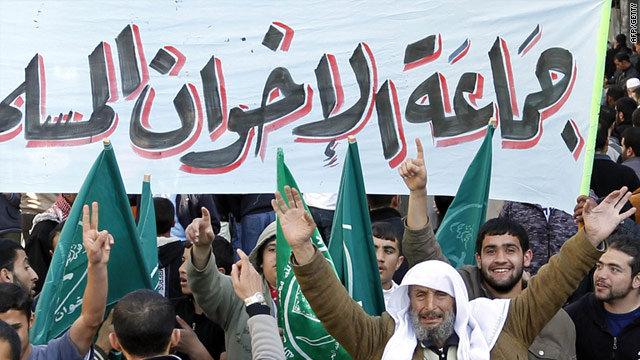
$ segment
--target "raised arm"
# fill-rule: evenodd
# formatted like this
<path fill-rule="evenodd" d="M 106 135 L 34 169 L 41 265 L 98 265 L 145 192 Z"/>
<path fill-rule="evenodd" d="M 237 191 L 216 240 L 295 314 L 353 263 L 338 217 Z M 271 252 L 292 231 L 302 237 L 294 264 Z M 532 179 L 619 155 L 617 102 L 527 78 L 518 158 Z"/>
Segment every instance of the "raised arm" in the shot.
<path fill-rule="evenodd" d="M 542 329 L 561 307 L 569 296 L 577 287 L 580 281 L 584 278 L 603 252 L 598 249 L 603 241 L 610 235 L 621 221 L 635 213 L 635 207 L 621 214 L 619 212 L 632 194 L 624 187 L 611 193 L 597 206 L 593 199 L 585 199 L 582 216 L 584 223 L 584 229 L 580 231 L 563 245 L 559 253 L 553 256 L 548 263 L 541 268 L 536 276 L 532 277 L 526 289 L 516 298 L 512 299 L 505 329 L 524 342 L 528 348 Z"/>
<path fill-rule="evenodd" d="M 415 159 L 409 157 L 398 169 L 398 173 L 403 179 L 410 192 L 408 207 L 408 212 L 406 220 L 408 228 L 414 230 L 423 228 L 429 221 L 427 213 L 427 192 L 426 188 L 427 180 L 427 173 L 425 164 L 422 144 L 418 138 L 414 139 L 416 143 L 417 154 Z"/>
<path fill-rule="evenodd" d="M 70 338 L 78 349 L 80 354 L 84 355 L 89 351 L 95 336 L 104 318 L 106 307 L 106 302 L 108 290 L 108 277 L 107 264 L 109 260 L 111 247 L 114 241 L 112 236 L 106 230 L 98 231 L 98 203 L 93 201 L 91 215 L 87 204 L 83 206 L 83 242 L 88 259 L 87 278 L 86 286 L 83 298 L 81 315 L 74 322 L 69 331 Z"/>
<path fill-rule="evenodd" d="M 233 321 L 235 314 L 241 312 L 244 305 L 235 295 L 230 277 L 219 272 L 216 265 L 215 258 L 211 246 L 215 236 L 211 224 L 209 211 L 205 207 L 201 207 L 203 217 L 194 219 L 185 231 L 187 240 L 193 243 L 190 260 L 187 266 L 187 279 L 196 301 L 201 306 L 208 318 L 225 328 Z"/>
<path fill-rule="evenodd" d="M 315 228 L 315 224 L 312 218 L 303 207 L 302 200 L 297 190 L 286 186 L 284 190 L 288 200 L 288 205 L 280 193 L 276 192 L 276 199 L 272 201 L 272 205 L 279 219 L 284 236 L 292 250 L 292 267 L 303 294 L 329 334 L 337 340 L 354 359 L 369 359 L 381 356 L 384 345 L 393 332 L 393 324 L 388 328 L 384 325 L 393 323 L 388 314 L 383 313 L 382 317 L 369 316 L 364 311 L 348 294 L 345 288 L 340 282 L 328 262 L 311 242 L 310 238 Z"/>
<path fill-rule="evenodd" d="M 245 308 L 249 316 L 248 325 L 251 336 L 251 345 L 252 359 L 257 360 L 267 359 L 274 360 L 285 360 L 286 358 L 282 342 L 280 337 L 276 319 L 269 314 L 269 308 L 266 304 L 258 303 L 253 303 Z M 235 292 L 239 299 L 244 300 L 253 296 L 257 293 L 262 293 L 262 277 L 251 264 L 248 257 L 241 249 L 237 250 L 240 259 L 237 263 L 233 265 L 231 276 Z"/>
<path fill-rule="evenodd" d="M 408 211 L 405 224 L 405 229 L 403 239 L 403 253 L 410 267 L 422 261 L 429 260 L 440 260 L 448 262 L 435 238 L 427 213 L 427 192 L 426 188 L 427 180 L 427 174 L 422 144 L 417 137 L 416 142 L 417 154 L 415 159 L 409 158 L 398 169 L 399 174 L 403 179 L 410 192 Z"/>
<path fill-rule="evenodd" d="M 196 269 L 201 270 L 205 268 L 212 254 L 211 245 L 215 237 L 210 218 L 210 214 L 206 207 L 201 207 L 202 217 L 194 219 L 191 224 L 188 225 L 185 231 L 186 238 L 193 244 L 191 260 Z"/>

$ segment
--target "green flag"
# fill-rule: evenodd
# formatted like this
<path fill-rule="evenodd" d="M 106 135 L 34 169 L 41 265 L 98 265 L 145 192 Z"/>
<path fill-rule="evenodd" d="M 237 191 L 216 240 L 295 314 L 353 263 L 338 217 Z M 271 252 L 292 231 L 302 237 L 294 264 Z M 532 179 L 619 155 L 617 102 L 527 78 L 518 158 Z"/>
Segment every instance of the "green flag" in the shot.
<path fill-rule="evenodd" d="M 342 173 L 339 193 L 333 221 L 329 251 L 338 275 L 351 297 L 362 306 L 369 315 L 380 315 L 385 309 L 381 283 L 376 254 L 374 248 L 372 230 L 357 143 L 350 141 Z"/>
<path fill-rule="evenodd" d="M 31 344 L 44 344 L 66 331 L 80 314 L 87 273 L 87 258 L 82 239 L 82 209 L 84 204 L 90 204 L 95 201 L 99 203 L 99 230 L 107 229 L 115 239 L 108 266 L 109 286 L 107 305 L 112 305 L 129 292 L 142 288 L 154 289 L 148 271 L 150 264 L 157 264 L 157 253 L 147 254 L 150 259 L 144 259 L 145 253 L 139 246 L 139 237 L 114 153 L 111 144 L 105 142 L 104 149 L 95 162 L 88 174 L 74 202 L 59 239 L 36 309 L 36 321 L 30 332 Z"/>
<path fill-rule="evenodd" d="M 143 182 L 140 206 L 138 212 L 139 216 L 137 225 L 138 239 L 145 261 L 145 268 L 150 277 L 153 288 L 156 289 L 158 284 L 157 237 L 156 219 L 154 201 L 151 190 L 150 184 L 150 180 L 146 174 Z"/>
<path fill-rule="evenodd" d="M 457 191 L 456 195 L 436 233 L 436 239 L 440 243 L 443 253 L 456 269 L 464 265 L 475 265 L 475 241 L 479 227 L 485 222 L 491 178 L 492 154 L 492 139 L 495 128 L 493 125 L 488 125 L 483 143 L 468 168 Z"/>
<path fill-rule="evenodd" d="M 306 359 L 349 359 L 350 357 L 338 342 L 328 334 L 313 312 L 309 304 L 303 295 L 289 262 L 291 254 L 291 249 L 284 237 L 280 225 L 278 218 L 276 240 L 278 295 L 278 317 L 279 327 L 284 329 L 283 344 L 287 358 Z M 299 190 L 295 180 L 284 162 L 284 157 L 282 149 L 278 147 L 277 156 L 277 188 L 287 202 L 283 187 L 286 185 Z M 317 229 L 315 229 L 312 238 L 313 242 L 324 256 L 332 263 L 329 253 Z M 305 209 L 309 210 L 305 203 Z"/>

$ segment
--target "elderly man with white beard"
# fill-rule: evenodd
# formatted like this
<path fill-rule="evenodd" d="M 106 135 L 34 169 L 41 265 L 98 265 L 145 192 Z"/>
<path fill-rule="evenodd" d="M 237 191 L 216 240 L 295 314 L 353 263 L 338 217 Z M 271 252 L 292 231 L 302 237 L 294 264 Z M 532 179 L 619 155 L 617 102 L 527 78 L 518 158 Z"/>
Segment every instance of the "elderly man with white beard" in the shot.
<path fill-rule="evenodd" d="M 297 190 L 285 186 L 286 203 L 279 192 L 272 204 L 280 221 L 283 233 L 292 250 L 291 263 L 302 291 L 325 328 L 346 350 L 355 359 L 429 359 L 433 358 L 466 360 L 527 358 L 527 349 L 548 320 L 555 314 L 602 254 L 601 243 L 623 219 L 633 214 L 635 208 L 620 214 L 620 210 L 630 196 L 625 187 L 613 192 L 598 205 L 588 199 L 583 216 L 586 226 L 565 243 L 559 254 L 555 255 L 520 295 L 512 299 L 492 300 L 481 298 L 469 302 L 464 282 L 455 269 L 443 262 L 431 261 L 418 264 L 408 272 L 400 286 L 391 297 L 387 311 L 380 316 L 369 316 L 350 298 L 327 262 L 310 240 L 315 225 L 311 216 L 304 209 L 301 197 Z M 451 310 L 455 316 L 452 332 L 445 324 Z M 420 326 L 414 326 L 410 314 L 417 316 Z M 441 355 L 432 350 L 429 342 L 433 343 Z"/>

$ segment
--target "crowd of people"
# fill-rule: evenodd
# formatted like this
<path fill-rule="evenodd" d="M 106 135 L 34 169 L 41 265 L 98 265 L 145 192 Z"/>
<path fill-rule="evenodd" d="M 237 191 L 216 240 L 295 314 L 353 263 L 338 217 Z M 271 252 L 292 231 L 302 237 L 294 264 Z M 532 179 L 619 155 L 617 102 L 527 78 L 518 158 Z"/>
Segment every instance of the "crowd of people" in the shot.
<path fill-rule="evenodd" d="M 83 205 L 83 244 L 89 261 L 81 314 L 64 334 L 45 345 L 30 345 L 29 330 L 37 320 L 33 313 L 61 231 L 76 198 L 74 194 L 2 194 L 0 202 L 0 298 L 0 359 L 225 359 L 287 359 L 276 318 L 278 299 L 276 251 L 276 216 L 292 252 L 290 262 L 303 294 L 329 334 L 355 359 L 637 359 L 640 354 L 640 217 L 632 204 L 640 203 L 640 60 L 640 46 L 629 48 L 622 34 L 607 54 L 604 98 L 600 112 L 590 194 L 577 197 L 574 215 L 538 204 L 506 202 L 498 218 L 489 219 L 479 228 L 475 246 L 476 265 L 452 268 L 434 236 L 434 222 L 428 217 L 427 170 L 420 141 L 416 139 L 416 158 L 409 158 L 397 169 L 410 193 L 405 217 L 400 216 L 400 196 L 368 195 L 373 238 L 369 239 L 376 255 L 386 311 L 379 316 L 370 316 L 350 296 L 310 238 L 317 225 L 325 243 L 329 244 L 336 194 L 304 194 L 311 211 L 307 212 L 299 190 L 286 186 L 283 194 L 212 195 L 204 194 L 163 194 L 154 198 L 158 253 L 159 285 L 155 290 L 139 289 L 123 297 L 108 315 L 106 311 L 110 249 L 118 244 L 107 229 L 99 231 L 99 204 Z M 439 215 L 445 215 L 447 201 L 437 201 Z"/>

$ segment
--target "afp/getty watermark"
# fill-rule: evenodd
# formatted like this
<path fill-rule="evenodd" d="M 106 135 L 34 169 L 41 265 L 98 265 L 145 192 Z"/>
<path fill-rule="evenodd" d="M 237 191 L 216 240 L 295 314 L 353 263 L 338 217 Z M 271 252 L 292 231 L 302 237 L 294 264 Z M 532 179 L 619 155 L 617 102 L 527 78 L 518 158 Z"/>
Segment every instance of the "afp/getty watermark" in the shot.
<path fill-rule="evenodd" d="M 632 44 L 638 44 L 638 0 L 630 0 L 629 3 L 629 39 Z"/>

